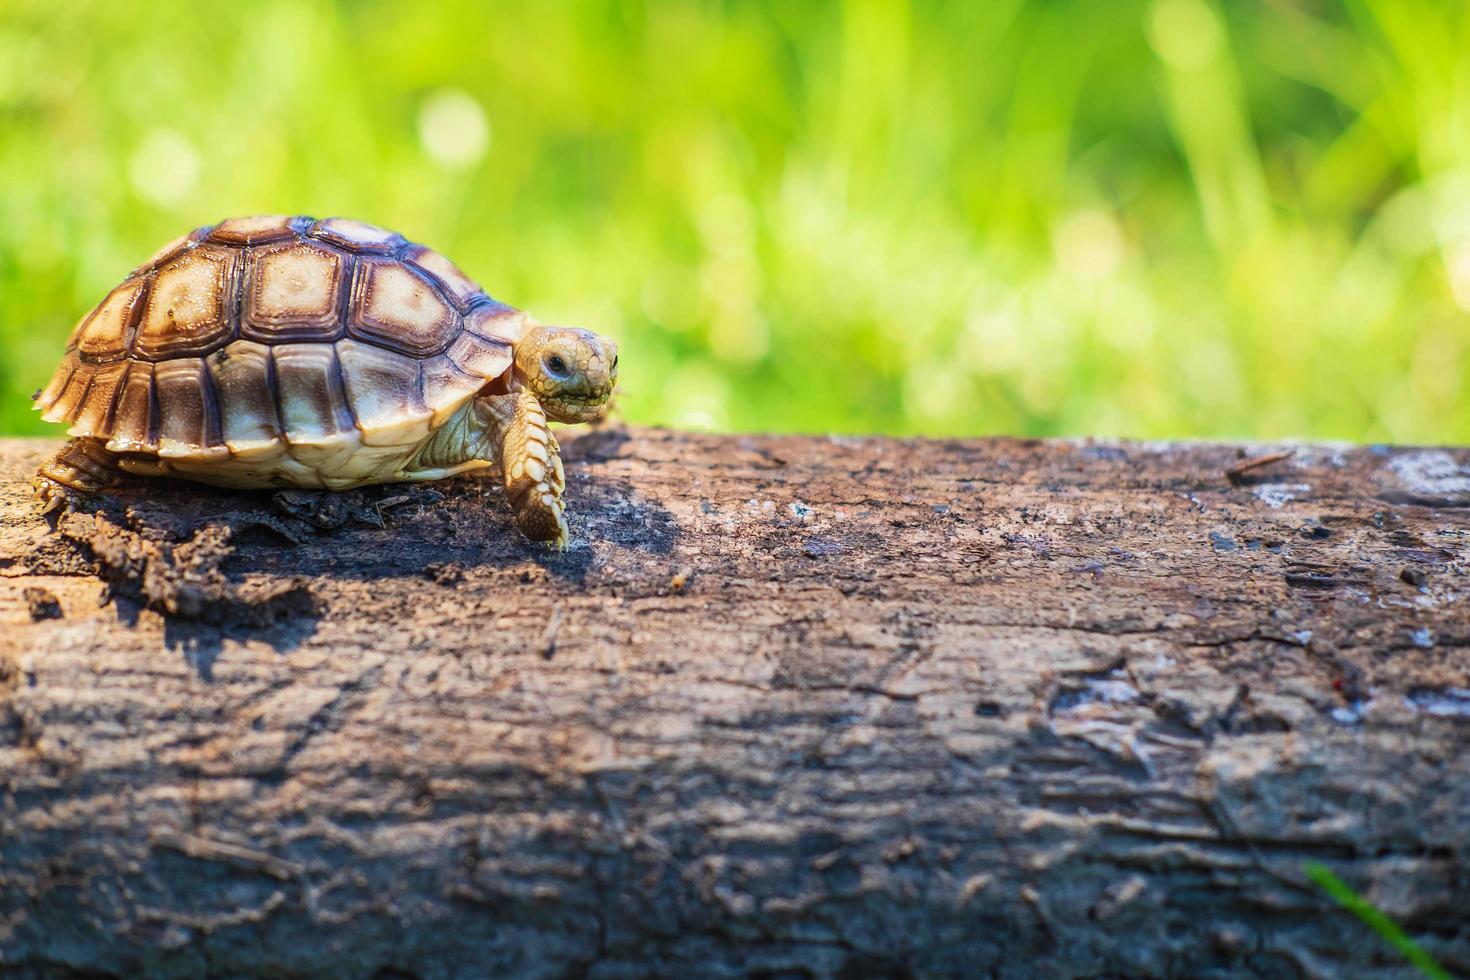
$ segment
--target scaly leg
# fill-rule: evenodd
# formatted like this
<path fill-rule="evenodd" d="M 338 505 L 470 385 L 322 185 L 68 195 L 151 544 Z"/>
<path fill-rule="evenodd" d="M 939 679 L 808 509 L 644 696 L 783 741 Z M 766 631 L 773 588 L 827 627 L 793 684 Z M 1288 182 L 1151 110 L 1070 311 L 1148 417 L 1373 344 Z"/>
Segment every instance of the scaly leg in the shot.
<path fill-rule="evenodd" d="M 529 391 L 522 390 L 515 396 L 514 413 L 506 427 L 501 450 L 501 463 L 506 494 L 516 514 L 516 526 L 529 538 L 548 542 L 552 547 L 562 551 L 567 547 L 569 531 L 565 518 L 562 498 L 565 482 L 558 446 L 548 427 L 545 415 L 538 401 Z"/>
<path fill-rule="evenodd" d="M 548 429 L 547 434 L 550 441 L 549 446 L 549 460 L 550 468 L 548 476 L 548 481 L 552 486 L 559 500 L 563 495 L 565 490 L 565 474 L 559 444 L 552 433 Z"/>
<path fill-rule="evenodd" d="M 42 514 L 49 513 L 65 503 L 69 491 L 93 492 L 115 483 L 120 475 L 116 456 L 104 448 L 104 442 L 94 438 L 76 438 L 71 440 L 53 457 L 41 465 L 33 482 L 34 491 L 43 504 Z"/>

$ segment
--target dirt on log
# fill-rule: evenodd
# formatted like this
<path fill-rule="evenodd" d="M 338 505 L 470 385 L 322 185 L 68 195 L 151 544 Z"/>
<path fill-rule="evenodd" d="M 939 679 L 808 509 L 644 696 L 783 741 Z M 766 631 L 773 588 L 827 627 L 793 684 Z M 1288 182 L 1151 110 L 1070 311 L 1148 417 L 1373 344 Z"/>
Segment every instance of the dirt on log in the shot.
<path fill-rule="evenodd" d="M 1452 970 L 1470 974 L 1470 450 L 1298 447 L 1289 455 L 1230 446 L 707 436 L 609 428 L 566 440 L 573 546 L 561 555 L 519 539 L 493 481 L 469 479 L 335 495 L 234 493 L 172 482 L 139 483 L 41 518 L 27 480 L 54 443 L 0 441 L 0 971 L 5 977 L 914 976 L 1412 976 L 1408 963 L 1307 878 L 1308 862 L 1326 864 Z"/>

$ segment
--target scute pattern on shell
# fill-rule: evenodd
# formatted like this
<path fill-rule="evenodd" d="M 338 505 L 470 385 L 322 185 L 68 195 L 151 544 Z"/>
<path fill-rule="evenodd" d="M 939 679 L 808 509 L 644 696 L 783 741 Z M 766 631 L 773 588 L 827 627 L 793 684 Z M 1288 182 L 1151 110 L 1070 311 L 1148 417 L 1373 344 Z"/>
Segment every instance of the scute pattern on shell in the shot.
<path fill-rule="evenodd" d="M 444 349 L 462 325 L 459 315 L 427 276 L 403 262 L 381 259 L 363 259 L 357 263 L 348 326 L 351 336 L 411 355 L 430 356 Z"/>
<path fill-rule="evenodd" d="M 64 360 L 35 402 L 47 421 L 71 423 L 70 435 L 103 438 L 111 451 L 200 460 L 268 454 L 284 443 L 301 462 L 426 436 L 477 391 L 507 372 L 525 320 L 521 313 L 492 299 L 445 257 L 389 231 L 354 220 L 257 215 L 203 227 L 168 244 L 108 295 L 74 330 Z"/>
<path fill-rule="evenodd" d="M 241 316 L 241 336 L 266 343 L 306 340 L 333 340 L 341 336 L 346 260 L 337 250 L 306 241 L 295 241 L 252 250 L 250 258 Z"/>

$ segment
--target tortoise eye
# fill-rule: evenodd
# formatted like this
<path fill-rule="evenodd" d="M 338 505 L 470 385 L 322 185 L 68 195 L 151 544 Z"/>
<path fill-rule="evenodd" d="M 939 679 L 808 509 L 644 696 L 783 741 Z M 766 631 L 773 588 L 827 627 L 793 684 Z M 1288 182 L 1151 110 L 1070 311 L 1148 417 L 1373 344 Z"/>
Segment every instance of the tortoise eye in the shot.
<path fill-rule="evenodd" d="M 567 369 L 566 363 L 561 356 L 553 354 L 545 362 L 549 371 L 555 374 L 564 374 Z"/>

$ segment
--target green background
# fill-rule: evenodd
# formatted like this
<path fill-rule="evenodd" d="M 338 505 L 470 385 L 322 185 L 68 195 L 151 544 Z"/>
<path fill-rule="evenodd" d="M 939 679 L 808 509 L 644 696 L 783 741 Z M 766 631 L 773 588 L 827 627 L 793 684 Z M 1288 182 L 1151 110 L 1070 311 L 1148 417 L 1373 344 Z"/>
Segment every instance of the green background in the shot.
<path fill-rule="evenodd" d="M 1262 0 L 670 3 L 78 2 L 0 0 L 0 432 L 42 433 L 27 396 L 46 380 L 72 324 L 136 263 L 182 230 L 230 215 L 269 212 L 348 215 L 388 226 L 447 253 L 498 297 L 552 320 L 609 332 L 623 344 L 620 412 L 631 421 L 723 430 L 1281 438 L 1462 442 L 1470 437 L 1470 6 L 1462 2 Z"/>

